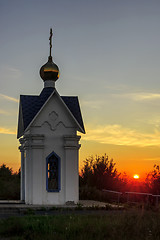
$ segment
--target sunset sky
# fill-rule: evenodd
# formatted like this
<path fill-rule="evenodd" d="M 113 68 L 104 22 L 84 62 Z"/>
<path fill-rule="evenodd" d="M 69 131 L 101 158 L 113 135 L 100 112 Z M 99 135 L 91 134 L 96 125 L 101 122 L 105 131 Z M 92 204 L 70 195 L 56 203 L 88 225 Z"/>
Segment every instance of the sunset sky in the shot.
<path fill-rule="evenodd" d="M 114 160 L 119 171 L 124 171 L 131 175 L 136 174 L 142 175 L 153 169 L 153 164 L 160 164 L 160 0 L 83 0 L 79 1 L 73 0 L 13 0 L 0 0 L 0 7 L 0 164 L 4 163 L 17 171 L 20 166 L 20 154 L 18 150 L 19 143 L 16 138 L 18 111 L 18 103 L 20 94 L 39 94 L 44 86 L 39 74 L 39 69 L 47 60 L 49 53 L 49 29 L 53 27 L 53 58 L 60 70 L 60 78 L 56 83 L 56 87 L 60 95 L 76 96 L 78 94 L 87 135 L 81 135 L 80 165 L 90 155 L 101 155 L 105 153 Z"/>

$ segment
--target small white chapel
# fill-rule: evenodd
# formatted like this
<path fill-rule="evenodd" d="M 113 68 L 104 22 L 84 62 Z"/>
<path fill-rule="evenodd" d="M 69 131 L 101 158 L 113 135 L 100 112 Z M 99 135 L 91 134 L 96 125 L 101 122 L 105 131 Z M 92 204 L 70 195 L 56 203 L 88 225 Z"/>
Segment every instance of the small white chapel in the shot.
<path fill-rule="evenodd" d="M 60 96 L 56 89 L 55 84 L 59 77 L 59 67 L 53 62 L 51 53 L 52 49 L 52 29 L 50 29 L 50 53 L 47 63 L 40 68 L 40 75 L 44 83 L 44 87 L 39 95 L 20 95 L 18 126 L 17 138 L 19 139 L 20 145 L 19 149 L 21 153 L 21 200 L 27 204 L 40 205 L 63 205 L 69 203 L 77 203 L 79 200 L 79 174 L 78 170 L 79 160 L 79 150 L 81 145 L 79 144 L 80 136 L 77 135 L 77 131 L 85 134 L 85 130 L 77 96 Z"/>

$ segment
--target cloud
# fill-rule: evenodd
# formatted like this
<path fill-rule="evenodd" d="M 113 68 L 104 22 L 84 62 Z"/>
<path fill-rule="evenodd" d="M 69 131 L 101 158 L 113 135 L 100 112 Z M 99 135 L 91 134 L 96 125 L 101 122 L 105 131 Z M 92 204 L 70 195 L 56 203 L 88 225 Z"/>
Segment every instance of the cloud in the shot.
<path fill-rule="evenodd" d="M 142 160 L 145 161 L 153 161 L 155 163 L 157 160 L 159 162 L 160 161 L 160 157 L 155 157 L 151 158 L 146 158 Z"/>
<path fill-rule="evenodd" d="M 0 94 L 0 97 L 5 99 L 9 101 L 16 102 L 20 101 L 19 100 L 15 98 L 2 94 Z"/>
<path fill-rule="evenodd" d="M 121 125 L 115 125 L 117 124 L 113 125 L 100 126 L 94 129 L 90 128 L 86 129 L 87 134 L 83 137 L 84 140 L 89 141 L 93 141 L 98 142 L 104 144 L 122 145 L 125 146 L 137 146 L 141 147 L 158 146 L 160 147 L 160 132 L 155 131 L 155 132 L 151 134 L 138 132 L 137 130 L 122 127 Z"/>
<path fill-rule="evenodd" d="M 140 101 L 155 100 L 159 100 L 160 98 L 160 93 L 147 93 L 142 92 L 138 93 L 131 93 L 115 94 L 111 94 L 113 97 L 122 98 L 130 99 L 134 101 Z"/>
<path fill-rule="evenodd" d="M 128 90 L 129 86 L 128 88 L 128 85 L 122 84 L 115 84 L 113 85 L 105 85 L 105 89 L 107 89 L 117 91 L 124 91 Z"/>
<path fill-rule="evenodd" d="M 10 115 L 10 113 L 0 109 L 0 114 L 3 115 Z"/>
<path fill-rule="evenodd" d="M 0 128 L 0 134 L 11 134 L 15 135 L 16 133 L 16 131 L 13 131 L 9 129 L 5 128 Z"/>
<path fill-rule="evenodd" d="M 20 70 L 14 67 L 10 66 L 1 66 L 0 70 L 1 72 L 1 77 L 5 78 L 6 79 L 18 79 L 20 78 L 22 74 Z"/>
<path fill-rule="evenodd" d="M 82 100 L 81 103 L 82 106 L 89 107 L 93 109 L 97 109 L 101 108 L 104 104 L 104 101 L 100 100 Z"/>

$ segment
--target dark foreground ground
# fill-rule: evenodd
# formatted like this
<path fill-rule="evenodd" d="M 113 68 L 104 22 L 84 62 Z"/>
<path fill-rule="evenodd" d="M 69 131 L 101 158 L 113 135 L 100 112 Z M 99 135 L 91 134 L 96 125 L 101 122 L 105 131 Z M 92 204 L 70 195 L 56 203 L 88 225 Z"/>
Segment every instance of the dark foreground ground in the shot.
<path fill-rule="evenodd" d="M 122 210 L 118 211 L 106 210 L 86 210 L 55 210 L 49 213 L 45 211 L 45 215 L 39 215 L 34 212 L 28 212 L 25 216 L 13 217 L 5 218 L 0 220 L 0 239 L 22 240 L 26 239 L 27 240 L 32 239 L 36 240 L 43 239 L 51 239 L 62 240 L 66 239 L 73 240 L 103 240 L 107 239 L 112 240 L 160 240 L 160 215 L 158 212 L 154 212 L 142 210 Z"/>
<path fill-rule="evenodd" d="M 134 207 L 125 206 L 123 207 L 119 207 L 115 205 L 106 205 L 106 204 L 93 201 L 84 202 L 76 205 L 71 204 L 57 207 L 55 206 L 32 206 L 26 205 L 20 202 L 0 202 L 0 240 L 8 239 L 15 240 L 37 240 L 41 239 L 68 240 L 95 240 L 106 240 L 160 240 L 160 211 L 156 209 L 145 210 L 144 206 Z"/>
<path fill-rule="evenodd" d="M 87 214 L 93 214 L 98 212 L 94 210 L 99 210 L 98 214 L 106 214 L 106 210 L 113 210 L 122 209 L 122 207 L 116 205 L 108 204 L 102 202 L 89 200 L 82 200 L 77 204 L 69 203 L 65 205 L 55 206 L 51 206 L 27 205 L 20 201 L 6 201 L 0 200 L 0 219 L 5 218 L 11 217 L 12 216 L 16 216 L 37 215 L 66 215 L 74 213 L 82 215 Z"/>

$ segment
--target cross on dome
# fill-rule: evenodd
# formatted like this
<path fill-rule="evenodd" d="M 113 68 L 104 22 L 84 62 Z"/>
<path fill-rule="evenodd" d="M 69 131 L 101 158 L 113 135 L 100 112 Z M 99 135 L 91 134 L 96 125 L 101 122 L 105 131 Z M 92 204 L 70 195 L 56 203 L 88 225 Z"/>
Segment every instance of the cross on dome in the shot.
<path fill-rule="evenodd" d="M 50 28 L 50 35 L 49 39 L 50 43 L 49 42 L 50 48 L 50 56 L 51 58 L 51 54 L 52 44 L 52 39 L 53 33 L 52 32 L 52 28 Z"/>
<path fill-rule="evenodd" d="M 55 87 L 55 82 L 59 77 L 59 69 L 57 65 L 53 62 L 51 54 L 52 44 L 52 38 L 53 34 L 52 31 L 52 27 L 50 30 L 49 44 L 50 46 L 50 54 L 48 58 L 48 62 L 41 67 L 40 71 L 40 75 L 44 82 L 44 87 Z"/>

